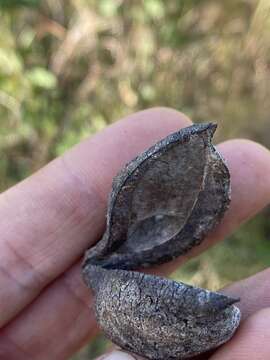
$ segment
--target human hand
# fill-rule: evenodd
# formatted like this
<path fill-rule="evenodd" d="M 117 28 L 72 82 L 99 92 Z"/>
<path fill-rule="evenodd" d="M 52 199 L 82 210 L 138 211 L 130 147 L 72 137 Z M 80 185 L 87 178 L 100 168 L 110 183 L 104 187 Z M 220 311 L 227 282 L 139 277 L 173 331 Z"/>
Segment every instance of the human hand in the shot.
<path fill-rule="evenodd" d="M 90 293 L 81 280 L 81 258 L 86 248 L 98 241 L 104 229 L 106 205 L 112 179 L 123 165 L 145 149 L 160 139 L 182 127 L 190 125 L 190 121 L 183 115 L 169 109 L 157 108 L 135 114 L 109 127 L 102 132 L 78 145 L 23 182 L 0 195 L 0 360 L 27 360 L 31 359 L 48 360 L 57 360 L 66 359 L 95 335 L 97 330 L 94 314 L 89 310 Z M 230 140 L 219 145 L 219 149 L 226 159 L 231 173 L 232 183 L 232 203 L 223 220 L 217 228 L 202 244 L 191 251 L 188 255 L 168 264 L 164 264 L 153 270 L 158 273 L 168 273 L 185 261 L 223 238 L 269 203 L 270 195 L 270 152 L 262 146 L 248 140 Z M 200 358 L 202 359 L 220 360 L 227 359 L 234 360 L 247 359 L 261 360 L 270 358 L 269 328 L 270 314 L 270 270 L 265 271 L 231 286 L 224 291 L 232 296 L 241 297 L 240 307 L 243 315 L 242 324 L 232 340 L 217 350 L 214 354 Z M 107 355 L 119 359 L 129 359 L 125 352 L 115 352 Z"/>

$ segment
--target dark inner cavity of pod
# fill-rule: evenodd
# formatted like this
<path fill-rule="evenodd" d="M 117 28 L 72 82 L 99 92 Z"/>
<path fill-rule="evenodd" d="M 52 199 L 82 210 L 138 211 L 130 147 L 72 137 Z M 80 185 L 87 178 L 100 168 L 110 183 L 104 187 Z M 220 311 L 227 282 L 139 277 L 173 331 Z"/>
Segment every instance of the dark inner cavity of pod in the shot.
<path fill-rule="evenodd" d="M 155 158 L 152 166 L 145 171 L 133 193 L 127 236 L 126 240 L 118 250 L 119 254 L 128 250 L 136 252 L 154 247 L 165 242 L 179 233 L 185 224 L 196 202 L 199 193 L 201 189 L 200 185 L 203 181 L 205 161 L 204 143 L 201 140 L 201 144 L 193 149 L 189 144 L 196 140 L 191 138 L 189 143 L 184 144 L 180 147 L 176 144 L 172 144 L 165 153 Z M 192 189 L 189 190 L 191 177 L 195 183 Z M 196 161 L 196 167 L 189 165 Z"/>
<path fill-rule="evenodd" d="M 114 180 L 108 206 L 107 227 L 103 237 L 97 244 L 86 253 L 84 264 L 88 263 L 97 264 L 106 268 L 131 270 L 137 268 L 163 263 L 185 253 L 194 246 L 199 244 L 205 236 L 216 224 L 227 208 L 230 200 L 229 193 L 230 184 L 228 169 L 212 144 L 211 139 L 216 128 L 214 124 L 203 124 L 189 127 L 168 136 L 129 163 L 118 175 Z"/>

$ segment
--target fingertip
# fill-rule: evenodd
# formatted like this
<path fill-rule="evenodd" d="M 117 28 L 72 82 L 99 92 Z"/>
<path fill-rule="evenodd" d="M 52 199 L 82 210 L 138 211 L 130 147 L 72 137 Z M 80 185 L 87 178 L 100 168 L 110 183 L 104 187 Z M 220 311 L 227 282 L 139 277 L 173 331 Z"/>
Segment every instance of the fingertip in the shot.
<path fill-rule="evenodd" d="M 245 343 L 248 338 L 251 340 L 253 339 L 258 341 L 261 337 L 270 338 L 270 330 L 269 326 L 270 316 L 270 307 L 266 307 L 259 310 L 255 312 L 244 320 L 241 325 L 238 332 L 236 337 L 232 340 L 236 343 L 240 344 L 243 340 Z M 270 353 L 270 342 L 269 344 L 269 355 Z"/>
<path fill-rule="evenodd" d="M 260 144 L 254 141 L 246 139 L 232 139 L 224 142 L 218 145 L 219 150 L 223 153 L 226 158 L 228 158 L 229 166 L 234 170 L 236 169 L 240 171 L 242 169 L 239 165 L 243 164 L 244 165 L 249 164 L 249 166 L 255 168 L 256 172 L 259 171 L 270 171 L 270 152 L 267 148 Z"/>
<path fill-rule="evenodd" d="M 270 355 L 270 345 L 269 341 L 270 333 L 269 323 L 270 319 L 270 308 L 266 308 L 260 310 L 252 315 L 248 318 L 241 324 L 234 337 L 227 343 L 220 348 L 210 359 L 212 360 L 239 359 L 237 360 L 246 359 L 251 359 L 262 360 L 269 359 Z"/>
<path fill-rule="evenodd" d="M 120 350 L 115 350 L 111 352 L 101 356 L 96 360 L 139 360 L 139 358 L 132 356 L 132 355 Z"/>
<path fill-rule="evenodd" d="M 231 205 L 224 218 L 220 227 L 218 227 L 215 236 L 221 231 L 221 234 L 217 237 L 221 237 L 233 230 L 234 228 L 254 215 L 268 204 L 270 200 L 270 151 L 263 146 L 251 140 L 239 139 L 235 139 L 226 141 L 218 146 L 219 151 L 221 152 L 227 163 L 231 176 L 231 185 L 232 189 L 231 198 Z"/>
<path fill-rule="evenodd" d="M 153 107 L 127 116 L 119 121 L 106 128 L 103 132 L 97 135 L 97 137 L 109 134 L 115 134 L 114 141 L 119 141 L 123 142 L 123 137 L 128 137 L 128 144 L 130 149 L 136 148 L 136 154 L 144 150 L 158 141 L 167 136 L 167 135 L 192 124 L 191 120 L 187 116 L 180 112 L 171 108 L 163 107 Z"/>
<path fill-rule="evenodd" d="M 136 119 L 135 120 L 139 121 L 147 119 L 152 119 L 156 121 L 159 121 L 166 122 L 166 121 L 179 123 L 181 128 L 181 126 L 186 126 L 191 125 L 191 121 L 188 116 L 181 112 L 175 109 L 167 107 L 157 106 L 158 107 L 154 107 L 142 110 L 127 117 L 124 119 L 131 118 L 132 120 Z"/>

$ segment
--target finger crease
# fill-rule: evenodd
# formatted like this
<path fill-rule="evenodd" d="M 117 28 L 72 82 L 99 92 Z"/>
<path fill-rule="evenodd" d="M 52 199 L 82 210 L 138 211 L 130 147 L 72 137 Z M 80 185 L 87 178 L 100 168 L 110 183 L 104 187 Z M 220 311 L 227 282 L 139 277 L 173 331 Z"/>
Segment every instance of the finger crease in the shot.
<path fill-rule="evenodd" d="M 87 300 L 82 297 L 84 296 L 79 296 L 76 292 L 71 284 L 64 278 L 63 281 L 63 285 L 64 287 L 67 291 L 73 298 L 77 302 L 81 304 L 82 306 L 87 308 L 88 310 L 89 308 L 89 306 Z"/>
<path fill-rule="evenodd" d="M 35 288 L 40 288 L 41 284 L 47 283 L 50 280 L 42 274 L 28 261 L 26 259 L 15 247 L 10 241 L 6 241 L 5 244 L 14 256 L 16 265 L 19 264 L 21 268 L 21 273 L 24 274 L 30 275 L 31 279 L 31 281 L 23 282 L 19 277 L 15 277 L 12 273 L 12 266 L 9 268 L 4 269 L 2 266 L 1 269 L 5 274 L 8 274 L 11 279 L 12 279 L 23 288 L 27 290 Z"/>
<path fill-rule="evenodd" d="M 28 353 L 8 336 L 5 334 L 1 334 L 0 353 L 0 358 L 3 359 L 8 359 L 13 360 L 11 359 L 30 360 L 34 360 L 34 357 L 33 357 Z M 4 344 L 2 346 L 1 342 L 2 343 Z"/>

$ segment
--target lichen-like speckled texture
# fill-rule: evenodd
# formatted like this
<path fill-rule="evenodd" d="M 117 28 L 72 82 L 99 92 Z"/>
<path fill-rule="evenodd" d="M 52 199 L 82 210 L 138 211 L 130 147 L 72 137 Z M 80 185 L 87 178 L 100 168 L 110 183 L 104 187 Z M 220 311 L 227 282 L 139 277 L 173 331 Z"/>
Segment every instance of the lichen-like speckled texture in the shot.
<path fill-rule="evenodd" d="M 96 301 L 96 314 L 98 322 L 105 333 L 114 343 L 125 349 L 146 357 L 150 359 L 185 359 L 217 346 L 227 341 L 238 326 L 240 319 L 240 310 L 235 306 L 231 306 L 236 300 L 218 293 L 194 287 L 159 277 L 131 271 L 115 270 L 110 271 L 96 266 L 95 278 L 100 280 L 98 285 L 93 279 L 89 279 L 94 289 L 98 286 Z"/>
<path fill-rule="evenodd" d="M 107 225 L 104 236 L 94 247 L 87 251 L 83 266 L 83 276 L 86 283 L 96 293 L 96 313 L 99 324 L 110 339 L 123 348 L 151 359 L 185 359 L 218 346 L 226 341 L 233 335 L 240 321 L 240 310 L 232 304 L 237 301 L 220 294 L 155 276 L 145 275 L 131 270 L 165 262 L 185 253 L 193 247 L 199 244 L 222 217 L 230 203 L 230 179 L 229 172 L 223 160 L 210 141 L 217 125 L 209 124 L 198 124 L 181 130 L 162 140 L 129 163 L 114 180 L 108 206 Z"/>

